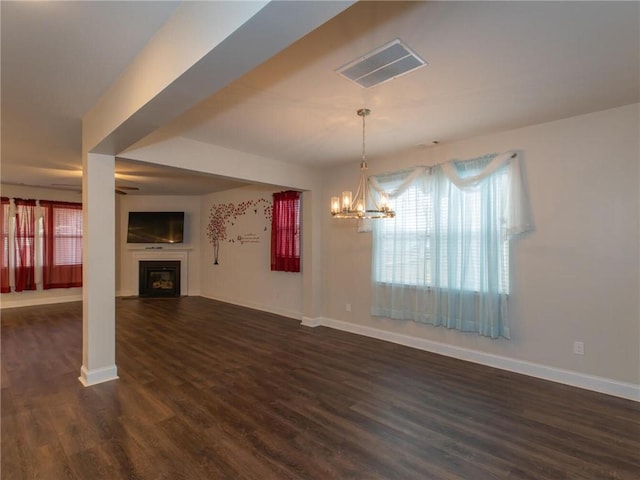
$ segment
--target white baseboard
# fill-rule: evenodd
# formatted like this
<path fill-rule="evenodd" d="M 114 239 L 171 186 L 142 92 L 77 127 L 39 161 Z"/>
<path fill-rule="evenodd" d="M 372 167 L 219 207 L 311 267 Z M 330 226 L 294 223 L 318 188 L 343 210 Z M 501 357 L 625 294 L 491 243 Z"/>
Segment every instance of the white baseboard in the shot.
<path fill-rule="evenodd" d="M 302 324 L 309 327 L 323 326 L 403 345 L 414 348 L 496 368 L 563 384 L 640 402 L 640 385 L 622 382 L 605 378 L 557 368 L 479 351 L 391 332 L 375 328 L 323 317 L 313 318 L 303 317 Z"/>
<path fill-rule="evenodd" d="M 116 297 L 137 297 L 139 292 L 135 291 L 128 291 L 124 290 L 126 291 L 117 291 L 116 293 Z M 199 291 L 189 291 L 188 294 L 181 294 L 181 296 L 201 296 Z"/>
<path fill-rule="evenodd" d="M 205 295 L 201 294 L 202 297 L 244 307 L 271 313 L 301 321 L 302 317 L 300 312 L 290 310 L 263 304 L 251 302 L 247 302 L 242 300 L 226 297 Z"/>
<path fill-rule="evenodd" d="M 79 378 L 80 382 L 86 387 L 109 381 L 118 379 L 117 368 L 115 364 L 114 365 L 97 369 L 89 370 L 83 365 L 81 368 L 81 374 Z"/>
<path fill-rule="evenodd" d="M 44 305 L 71 302 L 82 301 L 82 293 L 78 294 L 62 296 L 53 296 L 29 295 L 21 295 L 20 298 L 10 298 L 7 296 L 17 295 L 13 293 L 2 294 L 2 299 L 0 305 L 0 309 L 7 309 L 21 307 Z"/>

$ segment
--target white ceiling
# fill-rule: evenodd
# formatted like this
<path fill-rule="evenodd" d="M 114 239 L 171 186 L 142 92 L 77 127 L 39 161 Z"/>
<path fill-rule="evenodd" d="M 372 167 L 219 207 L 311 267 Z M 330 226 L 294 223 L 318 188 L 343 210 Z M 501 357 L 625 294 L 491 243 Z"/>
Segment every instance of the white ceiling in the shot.
<path fill-rule="evenodd" d="M 477 135 L 559 119 L 640 101 L 640 2 L 359 2 L 161 129 L 164 135 L 175 135 L 288 162 L 321 167 L 359 159 L 362 121 L 354 114 L 358 108 L 369 107 L 373 112 L 367 120 L 367 150 L 369 158 L 439 141 L 448 142 Z M 32 184 L 81 183 L 81 119 L 177 6 L 172 2 L 2 2 L 2 182 Z M 336 74 L 336 68 L 398 37 L 429 63 L 426 67 L 389 82 L 365 90 Z M 153 167 L 119 161 L 117 183 L 140 187 L 139 193 L 197 193 L 225 188 L 227 184 L 213 176 L 185 178 Z"/>

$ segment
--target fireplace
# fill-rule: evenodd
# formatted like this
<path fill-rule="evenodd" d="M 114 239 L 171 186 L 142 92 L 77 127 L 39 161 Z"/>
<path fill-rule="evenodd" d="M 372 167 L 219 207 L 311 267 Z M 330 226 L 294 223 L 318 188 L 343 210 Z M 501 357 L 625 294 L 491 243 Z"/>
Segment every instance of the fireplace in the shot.
<path fill-rule="evenodd" d="M 176 297 L 181 295 L 180 289 L 181 281 L 180 277 L 181 265 L 181 261 L 139 261 L 139 297 Z"/>

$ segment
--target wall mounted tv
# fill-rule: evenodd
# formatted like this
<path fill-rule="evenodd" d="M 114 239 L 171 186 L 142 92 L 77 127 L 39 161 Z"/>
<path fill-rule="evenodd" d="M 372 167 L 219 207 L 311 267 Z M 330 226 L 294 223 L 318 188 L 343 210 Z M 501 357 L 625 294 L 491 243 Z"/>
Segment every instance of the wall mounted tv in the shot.
<path fill-rule="evenodd" d="M 159 243 L 170 244 L 183 242 L 184 222 L 184 212 L 129 212 L 127 235 L 127 243 Z"/>

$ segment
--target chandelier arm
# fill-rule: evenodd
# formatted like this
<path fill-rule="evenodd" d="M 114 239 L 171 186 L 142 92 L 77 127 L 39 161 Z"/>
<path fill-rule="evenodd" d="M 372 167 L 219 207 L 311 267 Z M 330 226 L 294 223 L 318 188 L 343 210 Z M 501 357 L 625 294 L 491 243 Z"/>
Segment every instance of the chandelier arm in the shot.
<path fill-rule="evenodd" d="M 360 178 L 355 196 L 353 197 L 352 202 L 350 206 L 349 211 L 357 211 L 358 202 L 362 193 L 362 181 Z"/>
<path fill-rule="evenodd" d="M 367 188 L 369 195 L 371 204 L 376 211 L 380 211 L 381 209 L 377 201 L 376 202 L 376 197 L 374 194 L 374 190 L 371 183 L 370 178 L 367 178 Z"/>

